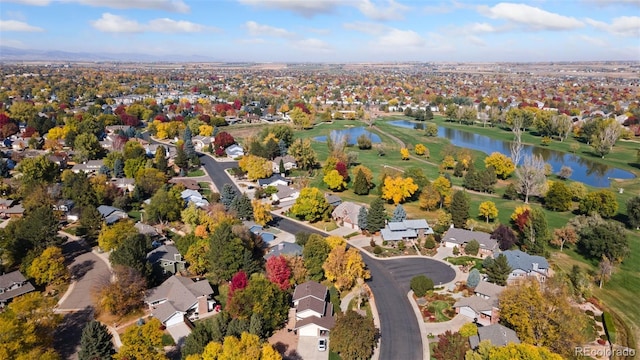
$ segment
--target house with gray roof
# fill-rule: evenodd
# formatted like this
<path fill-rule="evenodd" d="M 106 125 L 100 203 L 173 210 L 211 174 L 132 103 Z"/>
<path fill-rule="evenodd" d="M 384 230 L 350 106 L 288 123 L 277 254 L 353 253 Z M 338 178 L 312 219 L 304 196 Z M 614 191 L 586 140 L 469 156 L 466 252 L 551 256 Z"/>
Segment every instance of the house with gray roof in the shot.
<path fill-rule="evenodd" d="M 501 253 L 505 256 L 512 270 L 506 282 L 509 284 L 531 277 L 535 278 L 540 282 L 544 282 L 549 275 L 550 277 L 550 267 L 548 262 L 543 256 L 531 255 L 519 250 L 508 250 Z"/>
<path fill-rule="evenodd" d="M 286 242 L 282 242 L 270 248 L 264 256 L 267 261 L 269 258 L 281 255 L 290 256 L 302 256 L 302 247 L 295 243 Z"/>
<path fill-rule="evenodd" d="M 258 185 L 264 188 L 268 187 L 269 186 L 275 186 L 277 187 L 278 185 L 287 186 L 290 184 L 289 180 L 279 174 L 272 174 L 270 177 L 257 180 Z"/>
<path fill-rule="evenodd" d="M 342 202 L 333 209 L 332 213 L 332 217 L 334 221 L 342 226 L 346 226 L 350 227 L 355 230 L 361 230 L 358 226 L 358 215 L 362 206 L 352 202 Z"/>
<path fill-rule="evenodd" d="M 433 234 L 433 230 L 429 225 L 425 219 L 417 219 L 413 220 L 405 220 L 397 222 L 388 222 L 386 226 L 381 230 L 382 240 L 388 241 L 413 240 L 426 235 Z"/>
<path fill-rule="evenodd" d="M 110 225 L 122 219 L 128 218 L 128 214 L 121 209 L 112 206 L 104 205 L 100 205 L 97 209 L 103 218 L 107 225 Z"/>
<path fill-rule="evenodd" d="M 96 174 L 99 172 L 100 168 L 104 165 L 104 161 L 102 160 L 90 160 L 80 164 L 76 164 L 70 169 L 75 173 L 83 172 L 91 175 Z"/>
<path fill-rule="evenodd" d="M 458 249 L 463 250 L 467 243 L 475 239 L 480 245 L 478 255 L 482 257 L 492 256 L 499 248 L 496 240 L 491 238 L 491 234 L 482 232 L 458 228 L 452 226 L 442 235 L 442 241 L 445 245 L 445 247 L 451 248 L 458 247 Z"/>
<path fill-rule="evenodd" d="M 460 298 L 453 306 L 457 314 L 462 314 L 470 320 L 482 325 L 496 324 L 499 320 L 499 296 L 505 287 L 481 280 L 474 290 L 474 296 Z"/>
<path fill-rule="evenodd" d="M 35 290 L 34 286 L 23 276 L 21 272 L 17 270 L 0 276 L 0 308 L 3 307 L 14 298 L 25 294 Z"/>
<path fill-rule="evenodd" d="M 296 159 L 289 155 L 284 155 L 286 156 L 280 156 L 276 157 L 271 161 L 272 169 L 273 173 L 279 174 L 280 172 L 280 162 L 282 161 L 285 171 L 289 171 L 293 169 L 297 168 L 297 164 Z"/>
<path fill-rule="evenodd" d="M 505 346 L 510 343 L 519 344 L 520 341 L 515 331 L 500 324 L 493 324 L 491 325 L 478 327 L 478 334 L 474 335 L 469 338 L 469 343 L 472 349 L 477 349 L 480 342 L 486 340 L 490 341 L 492 345 L 498 347 Z"/>
<path fill-rule="evenodd" d="M 177 344 L 181 344 L 184 339 L 182 336 L 174 336 L 174 334 L 182 334 L 186 337 L 190 331 L 189 320 L 196 320 L 202 315 L 210 312 L 214 310 L 215 300 L 212 299 L 213 290 L 207 280 L 194 281 L 189 278 L 174 275 L 170 277 L 159 286 L 150 290 L 145 298 L 145 302 L 151 311 L 152 316 L 161 321 L 172 335 Z M 172 328 L 184 329 L 187 328 L 186 335 L 184 331 L 171 331 Z"/>
<path fill-rule="evenodd" d="M 163 273 L 175 274 L 180 272 L 186 270 L 186 262 L 178 250 L 174 245 L 162 245 L 150 251 L 147 255 L 147 259 L 149 263 L 162 269 Z"/>
<path fill-rule="evenodd" d="M 292 300 L 296 311 L 296 321 L 294 329 L 300 336 L 325 336 L 335 324 L 335 320 L 333 314 L 333 306 L 327 301 L 328 293 L 328 288 L 320 283 L 313 281 L 308 281 L 304 283 L 297 285 L 294 291 Z"/>

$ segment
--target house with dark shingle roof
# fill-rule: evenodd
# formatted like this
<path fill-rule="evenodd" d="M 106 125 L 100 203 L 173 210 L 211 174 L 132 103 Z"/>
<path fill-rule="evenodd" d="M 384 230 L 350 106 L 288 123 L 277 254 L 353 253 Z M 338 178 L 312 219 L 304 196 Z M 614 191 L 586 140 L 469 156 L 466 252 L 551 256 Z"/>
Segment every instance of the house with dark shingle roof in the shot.
<path fill-rule="evenodd" d="M 478 348 L 480 342 L 487 340 L 491 342 L 491 344 L 497 347 L 505 346 L 510 343 L 519 344 L 520 341 L 515 331 L 500 324 L 493 324 L 488 326 L 482 326 L 478 327 L 478 334 L 469 337 L 469 343 L 472 349 Z"/>
<path fill-rule="evenodd" d="M 286 242 L 282 242 L 270 248 L 264 256 L 264 258 L 268 260 L 269 258 L 281 255 L 290 256 L 302 256 L 302 247 L 295 243 Z"/>
<path fill-rule="evenodd" d="M 358 215 L 362 206 L 351 202 L 345 201 L 336 206 L 332 212 L 332 217 L 336 222 L 342 226 L 348 226 L 355 230 L 360 230 L 358 226 Z"/>
<path fill-rule="evenodd" d="M 104 205 L 100 205 L 97 209 L 105 221 L 108 226 L 122 219 L 128 218 L 128 214 L 121 209 L 112 206 Z"/>
<path fill-rule="evenodd" d="M 21 272 L 16 270 L 16 271 L 11 272 L 0 276 L 0 307 L 3 307 L 14 298 L 25 294 L 35 290 L 34 286 L 23 276 Z"/>
<path fill-rule="evenodd" d="M 451 227 L 442 235 L 442 241 L 446 247 L 451 248 L 458 247 L 458 249 L 463 250 L 467 243 L 475 239 L 480 244 L 478 255 L 482 257 L 492 256 L 499 248 L 496 240 L 491 238 L 491 234 L 477 231 L 473 231 L 459 228 Z"/>
<path fill-rule="evenodd" d="M 294 291 L 292 300 L 296 311 L 296 323 L 294 329 L 301 336 L 326 336 L 327 334 L 335 324 L 332 305 L 327 301 L 328 293 L 328 288 L 320 283 L 313 281 L 308 281 L 304 283 L 297 285 Z"/>
<path fill-rule="evenodd" d="M 498 304 L 499 296 L 505 287 L 484 281 L 480 281 L 474 290 L 474 296 L 460 298 L 453 306 L 457 314 L 461 314 L 465 316 L 470 320 L 482 325 L 496 324 L 499 320 L 499 308 Z"/>
<path fill-rule="evenodd" d="M 544 282 L 549 275 L 549 271 L 550 267 L 548 262 L 543 256 L 531 255 L 519 250 L 508 250 L 501 253 L 507 258 L 507 261 L 512 270 L 506 282 L 509 284 L 531 277 L 535 278 L 540 282 Z"/>
<path fill-rule="evenodd" d="M 381 229 L 382 240 L 389 241 L 412 240 L 427 235 L 435 233 L 434 232 L 425 219 L 416 219 L 414 220 L 405 220 L 397 222 L 388 222 L 385 228 Z"/>
<path fill-rule="evenodd" d="M 163 273 L 168 273 L 175 274 L 185 270 L 186 268 L 186 262 L 178 250 L 174 245 L 162 245 L 147 253 L 147 261 L 154 266 L 159 266 L 162 270 Z"/>

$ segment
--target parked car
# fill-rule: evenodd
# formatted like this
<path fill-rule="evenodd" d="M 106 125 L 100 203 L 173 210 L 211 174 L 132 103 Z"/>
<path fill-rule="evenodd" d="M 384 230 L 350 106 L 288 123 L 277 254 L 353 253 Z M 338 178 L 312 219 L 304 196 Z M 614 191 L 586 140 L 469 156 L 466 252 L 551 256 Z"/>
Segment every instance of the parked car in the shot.
<path fill-rule="evenodd" d="M 327 340 L 323 338 L 320 338 L 318 341 L 318 351 L 326 351 L 327 347 Z"/>

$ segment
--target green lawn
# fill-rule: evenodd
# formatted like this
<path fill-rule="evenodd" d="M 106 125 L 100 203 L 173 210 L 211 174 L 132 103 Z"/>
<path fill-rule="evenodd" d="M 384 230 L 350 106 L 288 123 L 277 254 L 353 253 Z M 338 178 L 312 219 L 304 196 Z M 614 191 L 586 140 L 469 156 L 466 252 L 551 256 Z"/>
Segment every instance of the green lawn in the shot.
<path fill-rule="evenodd" d="M 198 170 L 193 170 L 188 172 L 187 175 L 189 177 L 197 177 L 205 175 L 205 174 L 204 170 L 200 169 L 196 169 Z"/>

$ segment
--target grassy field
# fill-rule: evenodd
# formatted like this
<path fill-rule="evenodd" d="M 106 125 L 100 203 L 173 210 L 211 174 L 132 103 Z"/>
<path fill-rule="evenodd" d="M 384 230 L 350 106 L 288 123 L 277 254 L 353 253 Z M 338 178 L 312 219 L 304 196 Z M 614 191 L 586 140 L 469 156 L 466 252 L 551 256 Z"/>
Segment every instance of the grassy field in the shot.
<path fill-rule="evenodd" d="M 451 152 L 452 146 L 447 139 L 425 136 L 424 131 L 401 128 L 388 124 L 388 120 L 406 119 L 403 115 L 375 121 L 375 128 L 368 128 L 372 132 L 378 134 L 382 140 L 381 146 L 385 152 L 385 156 L 379 156 L 376 148 L 369 150 L 361 150 L 356 147 L 347 147 L 346 152 L 357 152 L 359 162 L 371 169 L 374 176 L 374 182 L 379 183 L 382 173 L 394 169 L 402 170 L 415 165 L 421 168 L 431 181 L 439 175 L 438 165 L 441 161 L 445 152 Z M 595 288 L 594 295 L 599 299 L 613 312 L 617 321 L 625 324 L 616 324 L 618 329 L 627 327 L 632 336 L 628 344 L 633 347 L 640 342 L 640 309 L 637 305 L 640 292 L 640 232 L 628 230 L 630 241 L 630 254 L 616 270 L 609 282 L 601 289 Z M 554 150 L 570 152 L 570 145 L 577 142 L 580 146 L 577 155 L 626 170 L 640 176 L 640 165 L 636 163 L 636 151 L 640 147 L 640 143 L 633 141 L 619 141 L 611 153 L 602 159 L 592 154 L 590 148 L 571 137 L 564 142 L 553 141 L 547 147 Z M 478 207 L 481 202 L 488 200 L 494 201 L 499 210 L 499 215 L 495 222 L 508 224 L 512 213 L 516 206 L 523 205 L 521 201 L 506 200 L 501 197 L 507 184 L 513 179 L 499 183 L 496 188 L 496 194 L 481 194 L 469 192 L 471 216 L 482 226 L 485 220 L 479 217 Z M 575 263 L 593 274 L 597 268 L 597 263 L 586 259 L 570 248 L 561 253 L 553 248 L 550 261 L 561 270 L 568 272 Z M 640 194 L 640 182 L 638 178 L 630 180 L 613 181 L 609 189 L 614 192 L 620 205 L 617 219 L 622 221 L 626 219 L 626 202 L 632 197 Z M 461 129 L 503 140 L 512 140 L 512 134 L 507 130 L 495 127 L 484 127 L 477 125 L 463 125 L 446 121 L 441 117 L 437 116 L 434 122 L 441 126 Z M 306 138 L 329 135 L 330 131 L 367 125 L 358 121 L 336 121 L 332 123 L 325 123 L 303 132 L 296 132 L 296 136 Z M 394 137 L 411 146 L 422 142 L 429 149 L 430 157 L 418 159 L 414 157 L 407 161 L 400 158 L 400 146 Z M 575 214 L 570 211 L 564 212 L 554 212 L 544 209 L 551 230 L 565 225 Z M 343 200 L 364 203 L 369 203 L 379 195 L 377 186 L 368 196 L 359 196 L 349 189 L 338 194 Z M 425 218 L 430 221 L 435 221 L 435 214 L 420 210 L 416 201 L 403 204 L 410 218 Z M 327 143 L 314 141 L 312 145 L 321 163 L 325 161 L 328 155 Z M 311 178 L 309 185 L 328 191 L 322 180 L 322 171 L 318 170 Z M 488 155 L 477 151 L 472 151 L 476 168 L 484 168 L 484 158 Z M 525 132 L 523 142 L 534 145 L 540 145 L 540 138 Z M 462 178 L 452 177 L 453 186 L 462 185 Z M 388 214 L 393 211 L 394 205 L 387 205 Z M 531 203 L 531 207 L 541 207 L 541 204 Z M 620 195 L 617 188 L 624 188 L 624 193 Z M 597 189 L 588 187 L 591 192 Z"/>

